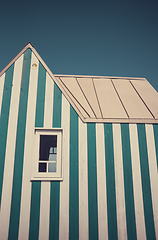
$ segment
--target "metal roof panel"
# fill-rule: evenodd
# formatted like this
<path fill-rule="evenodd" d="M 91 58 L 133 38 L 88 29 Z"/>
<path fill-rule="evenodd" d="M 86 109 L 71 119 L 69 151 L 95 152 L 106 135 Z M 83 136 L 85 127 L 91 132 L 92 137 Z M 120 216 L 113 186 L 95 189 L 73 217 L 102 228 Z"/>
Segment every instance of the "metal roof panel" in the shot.
<path fill-rule="evenodd" d="M 77 80 L 84 93 L 85 97 L 88 101 L 91 107 L 94 112 L 96 118 L 102 118 L 100 108 L 99 110 L 99 106 L 96 94 L 94 87 L 93 79 L 91 78 L 86 78 L 82 77 L 84 78 L 77 78 Z"/>
<path fill-rule="evenodd" d="M 158 119 L 158 93 L 151 85 L 147 80 L 143 81 L 135 81 L 131 80 L 132 83 L 139 95 L 142 99 L 155 119 Z"/>
<path fill-rule="evenodd" d="M 94 79 L 94 82 L 98 99 L 99 99 L 99 102 L 101 109 L 103 117 L 104 118 L 128 118 L 128 117 L 125 111 L 117 94 L 111 80 L 109 79 Z"/>
<path fill-rule="evenodd" d="M 90 117 L 94 118 L 95 116 L 87 101 L 87 100 L 84 95 L 76 79 L 77 78 L 70 77 L 66 78 L 68 77 L 64 77 L 60 78 L 73 97 L 74 98 L 77 100 L 78 104 L 81 104 L 82 108 L 83 107 Z"/>
<path fill-rule="evenodd" d="M 151 114 L 133 87 L 133 86 L 129 80 L 126 81 L 121 79 L 113 80 L 113 82 L 116 88 L 122 102 L 129 116 L 129 118 L 152 118 L 152 116 Z"/>

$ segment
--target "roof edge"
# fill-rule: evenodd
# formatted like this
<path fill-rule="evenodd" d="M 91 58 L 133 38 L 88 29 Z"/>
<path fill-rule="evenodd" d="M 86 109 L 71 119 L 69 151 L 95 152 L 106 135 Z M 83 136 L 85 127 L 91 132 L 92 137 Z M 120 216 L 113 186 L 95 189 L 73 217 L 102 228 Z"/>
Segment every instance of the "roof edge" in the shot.
<path fill-rule="evenodd" d="M 101 124 L 106 123 L 121 123 L 136 124 L 158 124 L 158 119 L 151 119 L 147 118 L 149 119 L 141 118 L 143 119 L 137 118 L 102 118 L 104 119 L 98 118 L 97 119 L 91 118 L 85 118 L 87 119 L 83 119 L 81 120 L 85 123 L 97 123 Z"/>
<path fill-rule="evenodd" d="M 0 72 L 0 78 L 4 73 L 5 72 L 6 72 L 9 67 L 26 51 L 26 49 L 30 48 L 32 51 L 33 49 L 36 50 L 32 47 L 34 46 L 30 43 L 32 42 L 28 42 L 28 44 L 26 44 L 24 48 L 8 63 L 10 64 L 6 64 L 8 65 Z"/>
<path fill-rule="evenodd" d="M 54 78 L 57 77 L 74 77 L 81 78 L 79 77 L 89 78 L 89 77 L 93 78 L 97 78 L 112 79 L 124 79 L 131 80 L 129 79 L 134 80 L 144 80 L 148 81 L 147 80 L 146 78 L 132 77 L 126 77 L 110 76 L 98 76 L 84 75 L 80 75 L 76 74 L 78 75 L 62 74 L 55 74 L 54 75 L 45 63 L 38 53 L 35 49 L 31 42 L 28 42 L 20 52 L 14 57 L 0 73 L 0 77 L 2 76 L 4 72 L 6 72 L 9 67 L 26 51 L 26 49 L 30 48 L 39 60 L 48 71 L 51 76 L 53 74 L 54 77 Z"/>
<path fill-rule="evenodd" d="M 84 75 L 78 75 L 62 74 L 54 74 L 55 77 L 67 77 L 82 78 L 94 78 L 95 80 L 95 78 L 99 79 L 97 78 L 104 79 L 102 78 L 107 79 L 117 79 L 132 80 L 147 80 L 146 78 L 132 77 L 127 77 L 111 76 L 100 76 Z"/>
<path fill-rule="evenodd" d="M 47 70 L 52 77 L 52 74 L 54 78 L 57 77 L 76 77 L 78 78 L 82 77 L 87 78 L 91 77 L 92 78 L 96 78 L 113 79 L 124 79 L 131 80 L 129 79 L 134 80 L 147 80 L 146 78 L 132 77 L 126 77 L 110 76 L 99 76 L 83 75 L 77 75 L 61 74 L 53 74 L 35 49 L 31 42 L 28 42 L 24 47 L 7 65 L 0 73 L 0 78 L 4 73 L 22 54 L 29 48 L 30 48 L 39 60 Z M 56 81 L 58 82 L 57 79 Z"/>
<path fill-rule="evenodd" d="M 82 114 L 76 105 L 71 98 L 71 96 L 69 96 L 65 90 L 63 84 L 62 86 L 62 82 L 59 81 L 57 77 L 83 77 L 87 78 L 91 77 L 91 78 L 118 79 L 137 80 L 148 80 L 145 78 L 139 78 L 125 77 L 99 76 L 79 75 L 71 75 L 53 74 L 52 72 L 43 60 L 30 42 L 29 43 L 25 45 L 25 46 L 13 59 L 0 73 L 0 78 L 12 64 L 29 48 L 31 49 L 31 50 L 41 63 L 43 65 L 47 72 L 57 85 L 60 89 L 66 98 L 72 106 L 79 116 L 83 122 L 87 123 L 87 122 L 106 123 L 104 122 L 123 123 L 141 123 L 154 124 L 152 123 L 158 124 L 158 119 L 96 119 L 90 118 L 92 119 L 87 118 L 84 114 Z"/>
<path fill-rule="evenodd" d="M 57 78 L 56 78 L 52 72 L 40 56 L 31 43 L 29 41 L 29 43 L 25 45 L 25 46 L 13 59 L 0 73 L 0 78 L 7 70 L 21 55 L 22 55 L 29 47 L 35 55 L 44 67 L 45 68 L 47 72 L 57 85 L 60 89 L 66 98 L 73 107 L 77 113 L 80 117 L 83 122 L 85 117 L 81 114 L 81 112 L 80 111 L 74 103 L 72 99 L 70 97 L 66 92 L 64 88 Z"/>

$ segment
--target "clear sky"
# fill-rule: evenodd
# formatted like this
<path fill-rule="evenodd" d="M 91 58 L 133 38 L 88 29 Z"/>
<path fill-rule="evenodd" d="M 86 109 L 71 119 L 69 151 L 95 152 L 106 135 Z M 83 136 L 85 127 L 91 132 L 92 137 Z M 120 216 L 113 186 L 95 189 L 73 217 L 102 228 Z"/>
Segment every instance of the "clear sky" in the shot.
<path fill-rule="evenodd" d="M 68 74 L 100 75 L 109 76 L 145 77 L 158 91 L 158 0 L 122 0 L 100 1 L 86 0 L 74 1 L 65 0 L 21 1 L 10 1 L 1 1 L 0 8 L 0 71 L 21 51 L 26 44 L 30 41 L 53 73 Z"/>

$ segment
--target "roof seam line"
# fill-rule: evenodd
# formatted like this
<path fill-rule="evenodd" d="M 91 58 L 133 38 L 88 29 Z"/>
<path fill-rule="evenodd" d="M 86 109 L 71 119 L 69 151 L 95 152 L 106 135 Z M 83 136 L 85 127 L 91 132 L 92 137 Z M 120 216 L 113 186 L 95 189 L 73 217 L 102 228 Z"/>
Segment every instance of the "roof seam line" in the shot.
<path fill-rule="evenodd" d="M 110 79 L 114 88 L 115 91 L 124 109 L 126 113 L 128 118 L 130 118 L 128 113 L 122 101 L 116 88 L 112 80 L 113 79 Z"/>
<path fill-rule="evenodd" d="M 94 81 L 92 76 L 92 82 L 96 96 L 99 108 L 102 118 L 103 118 L 103 114 L 101 108 L 99 101 L 99 100 L 95 86 Z"/>
<path fill-rule="evenodd" d="M 149 108 L 139 93 L 131 81 L 129 79 L 129 81 L 136 92 L 144 104 L 145 106 L 153 117 L 155 119 L 156 119 L 154 115 Z"/>
<path fill-rule="evenodd" d="M 86 96 L 78 81 L 76 77 L 75 78 L 78 84 L 80 89 L 81 89 L 81 91 L 83 94 L 85 98 L 93 113 L 96 118 L 97 118 L 97 117 L 93 109 Z"/>
<path fill-rule="evenodd" d="M 90 116 L 89 114 L 86 110 L 75 97 L 67 87 L 61 79 L 59 76 L 59 78 L 60 80 L 64 86 L 73 97 L 80 106 L 86 113 L 90 118 Z M 72 99 L 70 98 L 72 101 L 74 103 Z M 80 112 L 80 111 L 79 110 L 79 112 Z M 82 113 L 82 115 L 83 115 L 83 114 Z"/>
<path fill-rule="evenodd" d="M 65 97 L 69 103 L 69 104 L 71 104 L 74 108 L 78 115 L 80 115 L 81 114 L 80 118 L 81 117 L 82 121 L 84 121 L 83 119 L 85 119 L 85 117 L 83 115 L 76 105 L 68 94 L 65 92 L 65 94 L 62 92 Z M 59 78 L 62 83 L 62 81 L 59 76 Z M 62 88 L 63 89 L 63 87 Z M 81 116 L 82 116 L 82 117 Z"/>

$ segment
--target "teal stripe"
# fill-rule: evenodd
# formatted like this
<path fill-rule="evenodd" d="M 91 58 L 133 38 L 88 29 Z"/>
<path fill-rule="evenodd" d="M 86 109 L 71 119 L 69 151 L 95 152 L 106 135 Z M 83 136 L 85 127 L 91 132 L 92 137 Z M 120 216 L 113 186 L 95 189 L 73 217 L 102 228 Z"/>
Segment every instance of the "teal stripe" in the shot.
<path fill-rule="evenodd" d="M 54 81 L 54 94 L 53 109 L 53 127 L 61 127 L 61 109 L 62 99 L 62 95 L 61 91 L 58 87 Z"/>
<path fill-rule="evenodd" d="M 36 107 L 36 112 L 35 123 L 35 127 L 43 127 L 44 118 L 44 114 L 45 98 L 45 93 L 46 77 L 46 71 L 42 64 L 39 61 L 39 65 L 38 80 L 37 94 Z"/>
<path fill-rule="evenodd" d="M 89 239 L 91 240 L 95 239 L 96 240 L 98 239 L 98 213 L 97 194 L 97 174 L 96 155 L 96 134 L 95 123 L 88 123 L 87 126 L 87 136 L 88 164 L 88 200 L 89 220 Z"/>
<path fill-rule="evenodd" d="M 49 232 L 49 240 L 58 240 L 59 238 L 59 211 L 60 193 L 60 182 L 56 181 L 52 181 L 51 183 L 50 202 L 50 213 Z M 54 90 L 53 109 L 53 127 L 61 127 L 61 110 L 62 94 L 60 90 L 56 84 L 54 82 Z"/>
<path fill-rule="evenodd" d="M 145 129 L 145 125 L 143 124 L 137 124 L 138 134 L 139 147 L 140 157 L 141 175 L 142 182 L 143 198 L 144 209 L 145 219 L 146 231 L 147 239 L 150 240 L 154 240 L 156 239 L 155 232 L 153 214 L 152 202 L 151 195 L 151 189 L 150 184 L 149 169 L 148 160 L 147 147 Z"/>
<path fill-rule="evenodd" d="M 157 164 L 157 169 L 158 167 L 158 124 L 154 124 L 153 127 L 154 131 L 155 145 L 156 152 Z"/>
<path fill-rule="evenodd" d="M 135 212 L 134 203 L 133 184 L 132 172 L 131 157 L 130 141 L 129 132 L 129 124 L 121 124 L 122 142 L 123 163 L 124 177 L 125 198 L 126 211 L 126 215 L 127 231 L 128 240 L 135 240 L 137 239 L 136 232 Z"/>
<path fill-rule="evenodd" d="M 27 109 L 28 96 L 29 82 L 30 73 L 31 53 L 31 49 L 27 49 L 24 54 L 23 66 L 21 83 L 20 98 L 19 105 L 18 120 L 17 129 L 16 142 L 15 151 L 14 168 L 13 179 L 12 194 L 11 207 L 10 218 L 9 233 L 8 238 L 9 240 L 18 238 L 19 220 L 20 213 L 21 195 L 22 180 L 23 170 L 23 158 L 24 154 L 25 136 L 26 121 Z"/>
<path fill-rule="evenodd" d="M 72 240 L 78 240 L 79 238 L 79 191 L 78 172 L 78 116 L 72 107 L 71 105 L 70 107 L 70 176 L 69 195 L 69 239 Z"/>
<path fill-rule="evenodd" d="M 37 239 L 38 239 L 39 233 L 39 229 L 40 209 L 40 197 L 41 185 L 41 181 L 37 182 L 32 182 L 31 204 L 30 218 L 29 237 L 30 240 Z M 44 119 L 44 113 L 45 99 L 45 95 L 46 75 L 46 71 L 42 64 L 39 62 L 38 81 L 37 91 L 36 108 L 35 123 L 35 127 L 43 127 Z M 36 204 L 37 201 L 37 206 Z"/>
<path fill-rule="evenodd" d="M 60 199 L 59 201 L 60 195 L 60 182 L 56 181 L 52 181 L 54 182 L 51 182 L 51 186 L 50 199 L 50 215 L 49 232 L 49 240 L 58 240 L 59 238 L 59 205 Z"/>
<path fill-rule="evenodd" d="M 31 201 L 31 205 L 30 216 L 30 221 L 29 236 L 29 240 L 38 240 L 39 236 L 39 217 L 40 203 L 41 187 L 41 182 L 39 181 L 35 181 L 33 182 L 32 183 Z"/>
<path fill-rule="evenodd" d="M 116 200 L 115 183 L 115 179 L 114 160 L 113 139 L 112 123 L 111 125 L 111 123 L 106 123 L 108 124 L 104 124 L 105 144 L 105 148 L 106 168 L 106 174 L 107 194 L 107 202 L 108 222 L 108 232 L 109 240 L 114 240 L 118 239 L 117 234 L 117 223 L 116 204 Z"/>
<path fill-rule="evenodd" d="M 4 166 L 5 160 L 6 146 L 8 127 L 9 114 L 10 108 L 10 104 L 12 88 L 13 75 L 14 67 L 14 63 L 6 72 L 5 76 L 5 80 L 4 85 L 2 102 L 0 120 L 0 207 L 1 205 L 1 199 L 3 182 Z"/>

